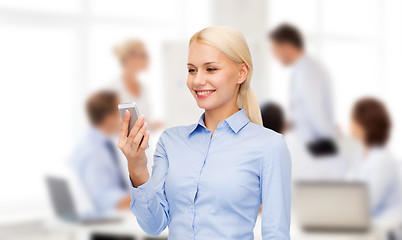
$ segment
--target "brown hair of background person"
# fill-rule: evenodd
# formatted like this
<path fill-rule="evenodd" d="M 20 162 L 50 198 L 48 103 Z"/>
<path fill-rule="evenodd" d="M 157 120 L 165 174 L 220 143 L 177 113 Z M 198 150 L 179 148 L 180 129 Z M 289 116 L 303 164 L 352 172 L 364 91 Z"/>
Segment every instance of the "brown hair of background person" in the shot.
<path fill-rule="evenodd" d="M 86 108 L 87 114 L 92 125 L 97 126 L 103 123 L 107 116 L 116 112 L 118 108 L 118 95 L 114 91 L 106 90 L 102 90 L 91 95 L 86 104 Z"/>
<path fill-rule="evenodd" d="M 280 43 L 289 43 L 295 47 L 301 50 L 304 48 L 304 41 L 302 35 L 298 29 L 294 26 L 285 22 L 277 27 L 272 31 L 268 34 L 268 38 L 275 42 Z"/>
<path fill-rule="evenodd" d="M 391 120 L 387 110 L 385 106 L 381 101 L 376 99 L 372 97 L 365 97 L 367 98 L 360 99 L 355 105 L 352 112 L 352 117 L 355 122 L 360 125 L 364 132 L 364 140 L 366 145 L 369 146 L 377 145 L 381 146 L 385 145 L 388 139 L 390 134 L 391 124 Z"/>

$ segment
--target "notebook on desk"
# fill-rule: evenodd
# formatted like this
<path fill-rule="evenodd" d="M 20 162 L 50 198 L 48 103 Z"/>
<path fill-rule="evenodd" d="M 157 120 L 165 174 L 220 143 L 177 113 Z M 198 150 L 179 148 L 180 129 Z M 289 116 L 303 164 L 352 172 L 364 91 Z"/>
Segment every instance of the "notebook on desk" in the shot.
<path fill-rule="evenodd" d="M 370 208 L 369 195 L 367 187 L 364 183 L 356 182 L 304 182 L 295 182 L 294 191 L 294 196 L 296 216 L 302 228 L 306 231 L 326 231 L 349 232 L 366 232 L 370 230 Z"/>
<path fill-rule="evenodd" d="M 67 181 L 62 178 L 51 176 L 46 177 L 46 182 L 49 192 L 54 211 L 57 217 L 62 220 L 70 222 L 75 222 L 87 224 L 97 223 L 104 222 L 118 222 L 121 220 L 119 216 L 113 214 L 107 213 L 90 212 L 83 214 L 78 214 L 76 210 L 72 195 Z"/>

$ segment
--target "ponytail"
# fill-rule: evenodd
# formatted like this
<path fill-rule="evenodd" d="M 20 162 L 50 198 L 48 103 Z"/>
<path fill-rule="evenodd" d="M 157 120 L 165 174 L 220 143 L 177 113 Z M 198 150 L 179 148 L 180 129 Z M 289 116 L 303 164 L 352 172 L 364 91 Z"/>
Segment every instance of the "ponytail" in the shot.
<path fill-rule="evenodd" d="M 237 102 L 239 107 L 244 109 L 250 121 L 254 123 L 263 126 L 261 112 L 255 93 L 249 85 L 245 85 L 246 82 L 240 85 L 240 87 Z"/>

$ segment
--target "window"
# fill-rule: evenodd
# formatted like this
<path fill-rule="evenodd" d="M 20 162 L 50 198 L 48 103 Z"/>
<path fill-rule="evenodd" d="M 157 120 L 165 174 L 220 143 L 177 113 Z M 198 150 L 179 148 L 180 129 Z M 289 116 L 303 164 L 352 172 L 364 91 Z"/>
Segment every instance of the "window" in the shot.
<path fill-rule="evenodd" d="M 47 190 L 44 184 L 44 174 L 49 173 L 63 173 L 66 167 L 65 162 L 85 129 L 87 123 L 84 108 L 84 103 L 88 94 L 118 77 L 119 67 L 112 53 L 112 47 L 131 37 L 139 38 L 145 41 L 150 53 L 152 70 L 146 78 L 152 81 L 152 97 L 154 108 L 158 113 L 163 111 L 162 90 L 162 47 L 167 39 L 184 39 L 194 27 L 204 26 L 209 15 L 203 13 L 208 7 L 208 1 L 204 2 L 177 0 L 168 1 L 96 0 L 51 1 L 43 0 L 33 2 L 24 0 L 1 0 L 0 5 L 0 30 L 1 40 L 0 51 L 1 107 L 4 117 L 0 127 L 3 147 L 0 153 L 0 186 L 3 191 L 0 200 L 0 213 L 1 219 L 10 217 L 43 214 L 50 206 L 47 201 Z M 191 14 L 190 9 L 197 9 L 197 13 Z M 183 78 L 187 74 L 184 67 Z"/>

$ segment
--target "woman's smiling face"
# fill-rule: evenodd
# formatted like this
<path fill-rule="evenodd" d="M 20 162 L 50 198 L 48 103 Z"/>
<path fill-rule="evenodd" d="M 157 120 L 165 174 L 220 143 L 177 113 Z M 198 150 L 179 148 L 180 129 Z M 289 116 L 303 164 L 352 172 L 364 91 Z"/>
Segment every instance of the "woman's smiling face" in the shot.
<path fill-rule="evenodd" d="M 237 96 L 238 88 L 242 82 L 247 78 L 247 69 L 244 77 L 244 70 L 245 64 L 240 64 L 235 62 L 213 46 L 195 41 L 189 46 L 188 65 L 187 63 L 188 72 L 187 85 L 191 93 L 196 100 L 199 107 L 206 110 L 211 110 L 225 106 L 228 104 L 237 104 Z"/>

